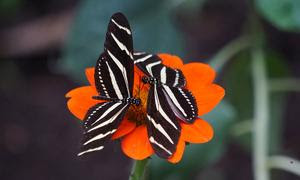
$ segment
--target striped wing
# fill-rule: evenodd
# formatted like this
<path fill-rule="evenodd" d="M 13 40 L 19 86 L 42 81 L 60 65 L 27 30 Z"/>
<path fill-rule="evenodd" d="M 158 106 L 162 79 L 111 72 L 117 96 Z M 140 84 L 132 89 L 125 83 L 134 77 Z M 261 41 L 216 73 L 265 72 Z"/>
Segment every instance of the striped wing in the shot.
<path fill-rule="evenodd" d="M 84 119 L 84 132 L 83 145 L 81 151 L 78 155 L 79 156 L 92 152 L 100 150 L 104 148 L 104 144 L 108 141 L 117 129 L 127 110 L 129 106 L 127 103 L 119 101 L 120 102 L 108 102 L 100 103 L 96 105 L 89 109 Z"/>
<path fill-rule="evenodd" d="M 186 89 L 174 87 L 170 87 L 166 85 L 163 85 L 159 87 L 162 88 L 165 96 L 168 102 L 176 116 L 182 120 L 187 123 L 193 123 L 197 117 L 198 113 L 198 110 L 197 105 L 195 99 L 190 91 L 186 90 Z"/>
<path fill-rule="evenodd" d="M 153 85 L 149 90 L 147 106 L 147 127 L 149 140 L 154 150 L 157 155 L 163 158 L 168 158 L 173 155 L 176 150 L 180 134 L 181 128 L 178 121 L 173 113 L 171 108 L 168 104 L 167 100 L 160 88 L 157 88 L 157 85 Z"/>
<path fill-rule="evenodd" d="M 186 83 L 185 78 L 181 70 L 177 69 L 173 69 L 166 66 L 161 63 L 161 59 L 156 55 L 140 52 L 135 52 L 134 55 L 134 64 L 135 64 L 148 76 L 153 77 L 159 80 L 161 83 L 166 84 L 173 87 L 184 87 Z"/>
<path fill-rule="evenodd" d="M 128 97 L 132 97 L 133 81 L 133 72 L 134 66 L 132 52 L 133 54 L 133 47 L 132 36 L 129 24 L 125 16 L 120 13 L 116 13 L 111 17 L 106 35 L 106 39 L 104 45 L 104 52 L 100 56 L 96 64 L 95 71 L 95 81 L 96 87 L 100 95 L 108 98 L 112 98 L 123 99 Z"/>

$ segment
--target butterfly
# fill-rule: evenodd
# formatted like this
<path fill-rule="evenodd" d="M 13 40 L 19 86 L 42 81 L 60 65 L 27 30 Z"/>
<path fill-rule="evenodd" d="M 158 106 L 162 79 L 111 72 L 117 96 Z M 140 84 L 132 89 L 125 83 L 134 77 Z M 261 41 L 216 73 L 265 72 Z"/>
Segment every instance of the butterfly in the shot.
<path fill-rule="evenodd" d="M 140 100 L 133 97 L 134 68 L 133 55 L 133 43 L 131 30 L 128 22 L 125 16 L 121 13 L 115 13 L 111 18 L 109 22 L 104 45 L 104 51 L 100 56 L 96 63 L 94 76 L 96 89 L 99 95 L 92 98 L 106 100 L 108 102 L 102 102 L 95 105 L 89 109 L 84 118 L 84 130 L 83 145 L 78 156 L 103 149 L 106 142 L 111 139 L 112 136 L 116 131 L 119 125 L 130 105 L 140 105 Z"/>
<path fill-rule="evenodd" d="M 182 71 L 170 68 L 162 64 L 161 60 L 157 55 L 140 52 L 134 52 L 134 64 L 138 66 L 146 76 L 142 76 L 142 81 L 151 85 L 149 90 L 147 104 L 147 127 L 149 140 L 156 154 L 163 158 L 170 158 L 176 150 L 180 134 L 181 127 L 177 118 L 178 118 L 187 123 L 193 123 L 197 116 L 198 110 L 196 102 L 191 92 L 185 89 L 186 81 Z"/>

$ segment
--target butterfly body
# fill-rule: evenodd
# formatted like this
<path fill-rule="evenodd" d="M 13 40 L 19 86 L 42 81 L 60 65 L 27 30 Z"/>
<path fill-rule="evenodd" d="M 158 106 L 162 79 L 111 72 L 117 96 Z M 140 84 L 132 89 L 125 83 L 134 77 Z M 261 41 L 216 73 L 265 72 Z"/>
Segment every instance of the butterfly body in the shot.
<path fill-rule="evenodd" d="M 91 98 L 102 101 L 90 108 L 86 114 L 83 125 L 84 131 L 83 145 L 78 156 L 103 149 L 106 142 L 109 141 L 118 128 L 130 106 L 141 106 L 141 99 L 133 97 L 134 69 L 135 64 L 145 73 L 141 80 L 145 83 L 150 84 L 147 98 L 146 111 L 141 117 L 145 119 L 149 141 L 155 153 L 162 158 L 169 158 L 175 153 L 181 131 L 181 126 L 178 118 L 187 123 L 193 123 L 197 115 L 197 108 L 196 103 L 191 93 L 184 88 L 186 82 L 182 72 L 177 69 L 172 69 L 163 65 L 159 57 L 151 54 L 137 52 L 133 54 L 133 47 L 132 36 L 129 24 L 125 16 L 120 13 L 116 13 L 111 18 L 108 27 L 104 47 L 104 51 L 100 56 L 96 63 L 94 77 L 96 90 L 99 93 Z"/>
<path fill-rule="evenodd" d="M 142 78 L 142 82 L 146 84 L 154 85 L 155 84 L 159 86 L 161 84 L 158 80 L 158 79 L 151 77 L 143 76 Z"/>
<path fill-rule="evenodd" d="M 142 82 L 150 85 L 147 103 L 147 115 L 148 123 L 147 125 L 149 140 L 157 155 L 163 158 L 170 158 L 176 150 L 177 145 L 181 131 L 181 127 L 178 121 L 178 118 L 187 123 L 193 123 L 197 115 L 197 108 L 195 100 L 191 93 L 184 88 L 186 82 L 182 72 L 176 69 L 172 69 L 162 64 L 161 59 L 156 55 L 140 52 L 134 53 L 134 62 L 142 71 L 146 75 L 142 77 Z"/>
<path fill-rule="evenodd" d="M 139 106 L 141 100 L 133 97 L 133 93 L 134 71 L 133 72 L 134 66 L 132 54 L 133 52 L 133 45 L 130 27 L 126 17 L 120 13 L 116 13 L 111 18 L 108 27 L 104 47 L 104 51 L 100 56 L 97 61 L 94 74 L 95 84 L 98 94 L 92 97 L 93 99 L 100 100 L 105 100 L 91 107 L 86 114 L 83 125 L 84 130 L 83 145 L 78 156 L 103 149 L 106 142 L 110 140 L 112 136 L 116 131 L 130 106 L 133 105 Z"/>
<path fill-rule="evenodd" d="M 140 98 L 136 98 L 128 97 L 130 98 L 120 99 L 122 100 L 115 98 L 109 98 L 102 96 L 92 96 L 93 99 L 98 100 L 108 100 L 114 102 L 123 101 L 121 102 L 126 102 L 133 105 L 139 106 L 141 104 L 141 100 Z"/>

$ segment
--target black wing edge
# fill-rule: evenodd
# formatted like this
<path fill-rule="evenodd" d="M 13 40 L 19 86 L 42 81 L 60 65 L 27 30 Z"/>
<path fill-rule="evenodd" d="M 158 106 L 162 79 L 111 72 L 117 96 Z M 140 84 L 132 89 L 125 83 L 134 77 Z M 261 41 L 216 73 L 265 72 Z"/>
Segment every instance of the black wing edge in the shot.
<path fill-rule="evenodd" d="M 169 158 L 173 155 L 176 150 L 177 145 L 180 137 L 181 127 L 177 119 L 172 110 L 168 104 L 167 100 L 163 94 L 160 88 L 156 88 L 156 86 L 152 86 L 149 91 L 148 103 L 147 110 L 147 124 L 148 136 L 150 143 L 156 154 L 160 157 L 165 159 Z M 156 102 L 158 105 L 159 109 L 156 108 Z"/>
<path fill-rule="evenodd" d="M 119 126 L 120 123 L 124 116 L 127 111 L 129 104 L 122 102 L 106 102 L 97 104 L 89 109 L 84 119 L 83 125 L 84 133 L 82 144 L 83 144 L 77 156 L 81 156 L 93 152 L 98 151 L 103 149 L 105 144 L 111 139 L 111 137 L 115 132 Z"/>
<path fill-rule="evenodd" d="M 174 113 L 178 118 L 186 123 L 190 124 L 194 122 L 197 118 L 198 114 L 198 110 L 197 103 L 192 93 L 188 90 L 183 88 L 171 87 L 165 85 L 161 85 L 162 88 L 165 96 Z"/>
<path fill-rule="evenodd" d="M 140 52 L 136 51 L 138 52 L 134 52 L 134 63 L 148 76 L 156 78 L 163 83 L 173 87 L 183 87 L 186 85 L 186 81 L 184 76 L 181 70 L 179 69 L 174 69 L 162 64 L 162 60 L 158 55 L 146 53 L 144 52 Z M 150 66 L 151 66 L 151 72 L 149 72 L 149 70 Z M 156 65 L 152 66 L 149 64 L 154 64 Z M 162 77 L 162 74 L 165 74 L 164 77 Z M 148 68 L 146 67 L 149 66 Z"/>

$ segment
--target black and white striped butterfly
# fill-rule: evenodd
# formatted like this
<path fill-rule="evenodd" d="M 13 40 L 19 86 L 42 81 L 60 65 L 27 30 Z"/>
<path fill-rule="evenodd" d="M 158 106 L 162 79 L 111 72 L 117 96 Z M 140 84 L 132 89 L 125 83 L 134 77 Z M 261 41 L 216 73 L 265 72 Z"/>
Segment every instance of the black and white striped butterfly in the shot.
<path fill-rule="evenodd" d="M 84 119 L 84 132 L 83 145 L 78 156 L 91 152 L 103 149 L 105 144 L 116 131 L 120 123 L 131 104 L 140 105 L 140 99 L 135 99 L 132 94 L 133 88 L 134 73 L 133 50 L 133 45 L 132 36 L 129 24 L 125 16 L 121 13 L 117 13 L 112 16 L 108 25 L 108 28 L 104 45 L 104 51 L 100 56 L 96 64 L 94 77 L 95 79 L 95 85 L 99 95 L 99 96 L 92 97 L 96 99 L 104 99 L 109 101 L 100 103 L 99 103 L 89 109 Z"/>
<path fill-rule="evenodd" d="M 161 59 L 156 55 L 139 52 L 134 52 L 134 63 L 147 75 L 142 78 L 143 82 L 151 85 L 148 96 L 147 105 L 147 116 L 148 120 L 147 125 L 149 140 L 157 155 L 163 158 L 167 158 L 173 155 L 176 149 L 181 130 L 181 127 L 177 119 L 178 118 L 187 123 L 193 123 L 197 116 L 198 112 L 197 106 L 194 98 L 190 91 L 184 89 L 186 82 L 184 75 L 179 69 L 172 69 L 162 64 Z"/>

